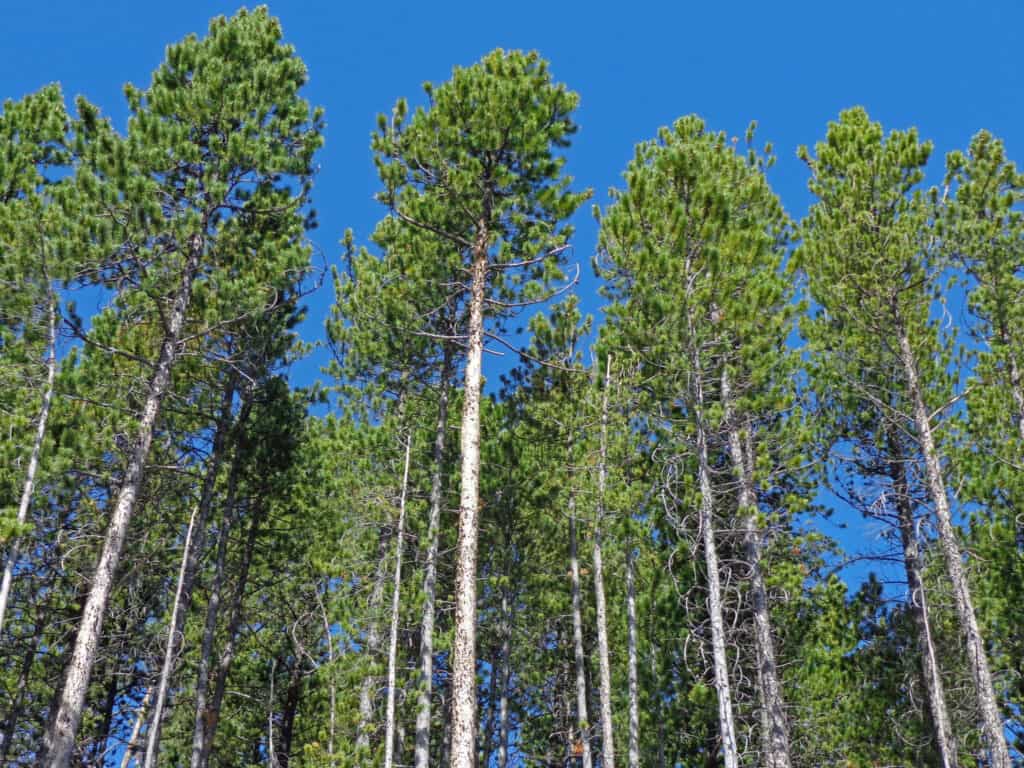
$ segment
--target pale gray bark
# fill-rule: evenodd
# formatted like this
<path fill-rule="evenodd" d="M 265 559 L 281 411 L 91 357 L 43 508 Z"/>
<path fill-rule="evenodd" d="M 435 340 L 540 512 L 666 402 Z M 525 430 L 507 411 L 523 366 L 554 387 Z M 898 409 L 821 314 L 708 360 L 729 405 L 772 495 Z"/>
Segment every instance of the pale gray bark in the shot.
<path fill-rule="evenodd" d="M 511 664 L 512 609 L 507 590 L 502 590 L 501 609 L 503 617 L 500 678 L 499 683 L 501 689 L 499 705 L 498 746 L 498 768 L 507 768 L 508 758 L 510 729 L 509 716 L 509 692 Z"/>
<path fill-rule="evenodd" d="M 928 608 L 927 597 L 921 576 L 919 554 L 914 518 L 903 465 L 895 461 L 889 467 L 894 486 L 894 491 L 903 551 L 904 566 L 909 589 L 908 606 L 916 625 L 921 655 L 923 676 L 937 744 L 942 762 L 942 768 L 958 768 L 958 758 L 955 740 L 947 707 L 944 686 L 932 636 Z"/>
<path fill-rule="evenodd" d="M 135 759 L 139 750 L 139 737 L 143 726 L 146 720 L 147 714 L 153 691 L 153 686 L 148 687 L 139 707 L 130 737 L 123 753 L 120 768 L 128 768 L 133 760 Z"/>
<path fill-rule="evenodd" d="M 635 553 L 631 544 L 627 551 L 626 566 L 627 645 L 628 658 L 627 663 L 629 716 L 628 768 L 640 768 L 639 740 L 639 699 L 637 637 L 636 592 L 635 587 Z"/>
<path fill-rule="evenodd" d="M 1012 768 L 1002 721 L 982 636 L 978 623 L 957 537 L 952 521 L 950 506 L 942 470 L 940 453 L 935 443 L 930 419 L 917 371 L 917 364 L 907 332 L 901 327 L 897 330 L 901 361 L 914 410 L 914 422 L 925 465 L 927 486 L 935 510 L 940 544 L 944 557 L 947 573 L 953 588 L 955 606 L 964 638 L 977 696 L 979 709 L 991 768 Z"/>
<path fill-rule="evenodd" d="M 396 676 L 398 635 L 400 612 L 400 596 L 407 494 L 411 459 L 412 436 L 411 429 L 406 437 L 403 470 L 396 535 L 395 558 L 389 641 L 385 726 L 385 745 L 384 768 L 393 768 L 396 730 L 395 719 Z"/>
<path fill-rule="evenodd" d="M 607 479 L 607 442 L 611 355 L 606 357 L 605 383 L 602 400 L 600 443 L 600 456 L 598 470 L 598 506 L 593 539 L 593 566 L 600 682 L 599 691 L 602 731 L 602 768 L 614 768 L 615 760 L 611 697 L 611 679 L 607 624 L 607 611 L 603 575 L 602 528 L 605 511 L 605 498 Z"/>
<path fill-rule="evenodd" d="M 489 234 L 486 219 L 479 224 L 477 238 L 474 245 L 461 430 L 461 474 L 460 513 L 455 582 L 455 620 L 452 659 L 452 707 L 451 768 L 474 768 L 477 706 L 476 697 L 476 580 L 477 563 L 480 465 L 480 402 L 482 383 L 482 359 L 484 332 L 484 304 L 486 288 Z"/>
<path fill-rule="evenodd" d="M 19 526 L 26 522 L 34 490 L 41 452 L 51 407 L 57 366 L 56 347 L 56 299 L 50 291 L 49 297 L 48 330 L 47 377 L 37 422 L 37 426 L 18 509 L 16 519 Z M 9 548 L 0 585 L 0 633 L 2 633 L 13 577 L 13 571 L 19 556 L 19 539 L 14 539 Z"/>
<path fill-rule="evenodd" d="M 224 388 L 216 430 L 198 504 L 191 517 L 185 541 L 177 586 L 171 614 L 160 677 L 154 702 L 152 723 L 148 732 L 144 762 L 145 768 L 155 768 L 157 761 L 165 708 L 171 679 L 178 656 L 180 644 L 184 641 L 184 625 L 190 607 L 192 591 L 205 543 L 205 534 L 230 423 L 235 388 L 232 380 Z"/>
<path fill-rule="evenodd" d="M 769 729 L 762 736 L 768 751 L 764 758 L 766 768 L 787 768 L 791 765 L 788 726 L 778 673 L 765 581 L 761 563 L 763 533 L 758 518 L 757 499 L 754 481 L 754 454 L 753 439 L 749 422 L 745 441 L 735 420 L 727 369 L 722 369 L 721 396 L 729 429 L 729 452 L 734 471 L 739 482 L 738 506 L 744 529 L 744 547 L 749 573 L 749 593 L 755 640 L 755 656 L 757 660 L 762 722 Z"/>
<path fill-rule="evenodd" d="M 172 369 L 178 354 L 178 341 L 184 327 L 192 290 L 193 279 L 198 269 L 203 242 L 199 235 L 191 237 L 181 282 L 167 317 L 167 324 L 157 363 L 149 383 L 132 454 L 113 508 L 101 556 L 96 568 L 67 671 L 59 704 L 44 743 L 45 765 L 49 768 L 68 768 L 99 643 L 102 626 L 117 567 L 145 473 L 145 465 L 163 398 L 170 383 Z"/>
<path fill-rule="evenodd" d="M 582 748 L 582 768 L 592 768 L 592 760 L 588 718 L 585 661 L 583 642 L 581 593 L 580 588 L 580 573 L 577 549 L 577 522 L 575 516 L 575 499 L 571 491 L 568 504 L 569 518 L 569 536 L 571 591 L 576 691 L 576 723 Z"/>
<path fill-rule="evenodd" d="M 427 537 L 428 541 L 424 575 L 424 603 L 421 623 L 420 680 L 418 689 L 414 763 L 415 768 L 429 768 L 430 754 L 433 659 L 434 648 L 433 641 L 436 607 L 436 584 L 441 512 L 443 501 L 443 476 L 447 429 L 448 404 L 451 373 L 450 352 L 446 346 L 439 388 L 438 414 L 433 447 L 433 462 L 429 505 L 430 509 Z"/>

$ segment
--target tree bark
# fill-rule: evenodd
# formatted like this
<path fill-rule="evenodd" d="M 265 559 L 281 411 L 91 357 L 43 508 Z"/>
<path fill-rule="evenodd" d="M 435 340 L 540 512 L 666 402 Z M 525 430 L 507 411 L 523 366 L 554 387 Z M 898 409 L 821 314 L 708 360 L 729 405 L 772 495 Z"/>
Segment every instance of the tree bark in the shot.
<path fill-rule="evenodd" d="M 139 750 L 139 738 L 142 728 L 145 723 L 149 706 L 153 691 L 152 686 L 148 687 L 137 712 L 135 722 L 129 739 L 123 753 L 120 768 L 128 768 L 131 762 L 136 756 Z"/>
<path fill-rule="evenodd" d="M 585 663 L 583 643 L 582 614 L 579 565 L 577 550 L 577 522 L 575 516 L 575 497 L 570 489 L 569 508 L 569 537 L 574 649 L 575 666 L 577 725 L 582 748 L 582 768 L 592 768 L 592 759 L 589 732 Z"/>
<path fill-rule="evenodd" d="M 974 610 L 970 589 L 963 566 L 962 555 L 952 521 L 949 500 L 942 471 L 941 457 L 934 440 L 929 416 L 918 376 L 917 365 L 908 334 L 900 322 L 898 337 L 901 361 L 913 406 L 915 427 L 925 463 L 927 484 L 937 519 L 939 539 L 944 556 L 948 576 L 952 585 L 960 627 L 963 632 L 975 687 L 991 768 L 1011 768 L 1009 753 L 982 636 Z"/>
<path fill-rule="evenodd" d="M 692 360 L 693 398 L 700 497 L 699 514 L 708 583 L 708 607 L 711 626 L 713 668 L 718 705 L 719 721 L 719 733 L 725 768 L 739 768 L 738 747 L 734 722 L 726 647 L 725 628 L 722 607 L 718 556 L 715 535 L 713 496 L 704 413 L 704 399 L 701 367 L 697 351 L 693 349 L 691 353 Z"/>
<path fill-rule="evenodd" d="M 49 298 L 47 377 L 38 419 L 37 426 L 16 518 L 19 527 L 26 522 L 34 490 L 41 452 L 51 407 L 57 366 L 56 349 L 56 300 L 51 291 Z M 2 633 L 13 577 L 13 573 L 19 554 L 19 539 L 15 538 L 9 549 L 0 586 L 0 633 Z"/>
<path fill-rule="evenodd" d="M 958 768 L 958 758 L 955 740 L 947 707 L 944 687 L 932 637 L 926 594 L 921 576 L 919 553 L 914 519 L 902 456 L 897 454 L 889 469 L 894 491 L 903 551 L 903 557 L 909 592 L 908 606 L 917 628 L 924 682 L 935 731 L 935 737 L 943 768 Z"/>
<path fill-rule="evenodd" d="M 489 236 L 486 217 L 479 224 L 473 251 L 472 278 L 461 428 L 461 474 L 460 513 L 455 582 L 455 621 L 452 659 L 452 711 L 451 768 L 474 768 L 476 728 L 476 581 L 479 515 L 480 447 L 480 401 L 482 385 L 482 359 L 484 332 L 484 304 L 486 292 Z"/>
<path fill-rule="evenodd" d="M 218 475 L 230 426 L 235 387 L 233 377 L 224 387 L 209 460 L 200 494 L 200 500 L 190 520 L 183 551 L 177 587 L 170 619 L 164 657 L 154 702 L 152 723 L 148 732 L 144 764 L 145 768 L 156 768 L 165 707 L 168 696 L 170 681 L 178 656 L 180 643 L 184 641 L 184 626 L 190 606 L 192 591 L 205 543 L 205 535 Z"/>
<path fill-rule="evenodd" d="M 174 298 L 156 366 L 149 384 L 132 454 L 112 512 L 102 552 L 95 573 L 64 682 L 60 703 L 44 742 L 44 764 L 50 768 L 67 768 L 72 753 L 93 666 L 98 648 L 103 621 L 114 578 L 145 472 L 145 465 L 163 399 L 171 380 L 172 369 L 178 354 L 178 341 L 183 330 L 191 297 L 193 280 L 199 265 L 203 241 L 199 235 L 193 235 L 188 246 L 188 254 L 180 285 Z"/>
<path fill-rule="evenodd" d="M 448 404 L 451 374 L 450 348 L 445 345 L 440 385 L 437 422 L 434 436 L 432 478 L 429 503 L 428 544 L 424 576 L 424 602 L 421 624 L 420 681 L 418 689 L 414 763 L 415 768 L 430 768 L 430 752 L 433 669 L 433 637 L 435 620 L 437 565 L 443 492 L 444 457 L 446 445 Z"/>
<path fill-rule="evenodd" d="M 600 444 L 600 457 L 598 471 L 598 506 L 593 539 L 593 566 L 600 682 L 599 689 L 602 729 L 602 768 L 615 768 L 611 695 L 611 676 L 608 641 L 606 600 L 603 575 L 602 528 L 605 511 L 605 498 L 607 479 L 607 442 L 611 355 L 606 358 L 605 384 L 602 401 Z"/>
<path fill-rule="evenodd" d="M 244 600 L 246 586 L 260 526 L 260 517 L 255 517 L 251 522 L 235 588 L 233 593 L 225 644 L 219 660 L 214 683 L 214 692 L 209 706 L 204 714 L 198 768 L 207 768 L 212 750 L 227 682 L 237 648 L 239 632 L 244 612 Z"/>
<path fill-rule="evenodd" d="M 401 574 L 404 543 L 404 533 L 407 495 L 411 458 L 412 434 L 410 429 L 406 437 L 404 464 L 399 504 L 399 513 L 396 534 L 395 559 L 388 656 L 384 768 L 393 768 L 394 762 L 395 732 L 395 705 L 398 632 L 400 609 Z"/>
<path fill-rule="evenodd" d="M 278 751 L 277 761 L 280 768 L 289 768 L 294 734 L 294 727 L 300 700 L 302 685 L 302 672 L 300 658 L 296 655 L 289 677 L 289 683 L 286 691 L 284 708 L 282 712 L 281 737 L 281 745 Z"/>
<path fill-rule="evenodd" d="M 386 574 L 387 548 L 389 536 L 386 528 L 382 528 L 378 543 L 378 561 L 369 603 L 370 622 L 367 631 L 366 652 L 370 657 L 370 663 L 374 664 L 374 658 L 379 650 L 381 641 L 378 614 L 383 599 Z M 374 692 L 377 676 L 369 673 L 362 681 L 359 702 L 359 718 L 357 730 L 356 748 L 361 754 L 370 748 L 370 730 L 372 725 Z"/>
<path fill-rule="evenodd" d="M 501 607 L 503 618 L 503 631 L 502 635 L 500 685 L 498 751 L 498 768 L 507 768 L 509 743 L 509 691 L 511 667 L 511 657 L 512 609 L 507 590 L 503 589 L 502 594 Z"/>
<path fill-rule="evenodd" d="M 627 648 L 628 658 L 627 665 L 629 708 L 629 727 L 628 764 L 629 768 L 640 768 L 639 743 L 639 694 L 638 673 L 636 595 L 635 588 L 635 554 L 631 544 L 627 551 L 626 566 L 627 636 Z"/>
<path fill-rule="evenodd" d="M 757 498 L 754 480 L 754 451 L 751 424 L 747 423 L 747 438 L 745 442 L 734 417 L 728 373 L 723 367 L 721 393 L 726 419 L 729 425 L 729 451 L 734 471 L 739 481 L 738 511 L 743 520 L 744 532 L 743 543 L 749 571 L 750 606 L 753 618 L 761 704 L 764 709 L 762 720 L 769 728 L 763 739 L 768 749 L 765 761 L 766 768 L 789 768 L 791 764 L 788 726 L 778 673 L 765 581 L 761 563 L 763 534 L 758 518 Z"/>

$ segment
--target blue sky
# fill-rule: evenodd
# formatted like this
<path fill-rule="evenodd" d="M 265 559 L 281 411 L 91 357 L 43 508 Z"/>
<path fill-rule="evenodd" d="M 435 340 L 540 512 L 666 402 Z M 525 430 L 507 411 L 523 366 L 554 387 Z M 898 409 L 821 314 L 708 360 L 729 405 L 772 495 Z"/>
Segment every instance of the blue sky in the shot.
<path fill-rule="evenodd" d="M 1010 155 L 1024 165 L 1024 3 L 1007 0 L 944 2 L 690 2 L 581 3 L 522 0 L 508 3 L 430 2 L 410 3 L 274 2 L 269 5 L 310 69 L 309 100 L 326 108 L 328 128 L 315 195 L 321 225 L 312 238 L 330 262 L 337 263 L 341 234 L 350 226 L 363 243 L 383 211 L 372 198 L 378 186 L 368 145 L 377 112 L 388 112 L 399 95 L 418 100 L 422 82 L 446 80 L 453 65 L 469 65 L 494 47 L 536 49 L 550 61 L 554 76 L 581 94 L 580 132 L 569 154 L 568 171 L 603 204 L 633 152 L 633 146 L 682 114 L 696 112 L 713 127 L 741 137 L 750 119 L 759 121 L 759 142 L 772 141 L 779 159 L 769 178 L 793 217 L 802 217 L 808 203 L 805 169 L 795 156 L 796 146 L 817 141 L 841 109 L 861 104 L 888 129 L 915 125 L 937 145 L 932 177 L 941 174 L 941 156 L 962 146 L 983 126 L 1005 140 Z M 235 12 L 236 3 L 185 1 L 166 3 L 5 0 L 0 28 L 0 97 L 18 98 L 48 82 L 61 81 L 68 98 L 82 93 L 123 126 L 126 112 L 121 89 L 125 81 L 146 85 L 167 44 L 191 32 L 204 33 L 210 16 Z M 600 306 L 589 265 L 597 233 L 587 204 L 577 218 L 575 253 L 585 275 L 579 290 L 585 310 L 598 313 Z M 311 300 L 307 335 L 317 339 L 332 295 L 328 287 Z M 295 370 L 298 381 L 312 380 L 323 357 L 318 355 Z"/>

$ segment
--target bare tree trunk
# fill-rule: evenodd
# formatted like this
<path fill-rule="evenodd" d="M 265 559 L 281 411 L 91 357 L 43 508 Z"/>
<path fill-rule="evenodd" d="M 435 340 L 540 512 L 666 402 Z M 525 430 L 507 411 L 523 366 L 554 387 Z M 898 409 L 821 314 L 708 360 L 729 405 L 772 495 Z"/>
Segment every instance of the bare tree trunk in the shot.
<path fill-rule="evenodd" d="M 60 703 L 44 742 L 45 765 L 49 768 L 67 768 L 71 755 L 99 642 L 104 617 L 114 578 L 145 472 L 145 465 L 163 398 L 170 383 L 172 369 L 178 354 L 178 340 L 184 327 L 192 290 L 193 279 L 197 271 L 202 250 L 202 238 L 195 234 L 191 239 L 180 286 L 174 298 L 156 366 L 149 384 L 132 454 L 112 512 L 102 552 L 95 573 L 64 682 Z"/>
<path fill-rule="evenodd" d="M 944 687 L 932 637 L 925 590 L 921 577 L 919 553 L 912 506 L 910 500 L 905 470 L 900 460 L 890 463 L 890 474 L 893 482 L 909 593 L 909 608 L 917 628 L 925 687 L 932 718 L 936 741 L 942 762 L 942 768 L 958 768 L 958 758 L 955 740 L 947 707 Z"/>
<path fill-rule="evenodd" d="M 404 532 L 407 494 L 411 459 L 412 434 L 410 430 L 406 437 L 404 464 L 399 506 L 399 512 L 396 535 L 395 560 L 390 628 L 387 676 L 387 685 L 384 768 L 393 768 L 395 739 L 395 707 L 397 652 L 400 605 L 401 574 L 404 543 Z"/>
<path fill-rule="evenodd" d="M 139 738 L 142 728 L 146 721 L 147 713 L 153 693 L 153 686 L 146 688 L 146 692 L 139 706 L 132 731 L 123 753 L 120 768 L 128 768 L 134 758 L 136 757 L 139 750 Z"/>
<path fill-rule="evenodd" d="M 389 537 L 387 529 L 383 528 L 380 534 L 378 544 L 378 561 L 369 603 L 370 622 L 367 631 L 366 650 L 372 665 L 381 643 L 378 615 L 383 599 L 386 574 L 387 548 Z M 360 714 L 357 729 L 356 747 L 361 753 L 370 748 L 370 733 L 373 716 L 373 702 L 377 676 L 369 673 L 363 680 L 360 688 L 359 709 Z"/>
<path fill-rule="evenodd" d="M 948 576 L 952 584 L 959 623 L 965 638 L 969 661 L 974 681 L 991 768 L 1012 768 L 1003 727 L 983 640 L 974 610 L 970 589 L 962 562 L 962 555 L 952 521 L 949 500 L 942 471 L 940 454 L 935 444 L 929 416 L 918 376 L 917 365 L 907 332 L 901 326 L 898 331 L 901 360 L 914 409 L 914 421 L 925 463 L 927 484 L 937 517 L 939 539 L 944 555 Z"/>
<path fill-rule="evenodd" d="M 509 736 L 509 691 L 511 667 L 511 657 L 512 609 L 507 590 L 503 589 L 502 593 L 501 608 L 504 622 L 502 637 L 501 657 L 499 718 L 498 757 L 498 768 L 507 768 L 508 760 Z"/>
<path fill-rule="evenodd" d="M 37 427 L 16 518 L 19 527 L 26 522 L 35 485 L 41 452 L 52 402 L 57 365 L 56 350 L 56 300 L 51 291 L 49 298 L 48 344 L 47 365 L 47 378 L 37 422 Z M 2 633 L 13 577 L 13 571 L 19 556 L 19 539 L 14 539 L 9 549 L 0 586 L 0 633 Z"/>
<path fill-rule="evenodd" d="M 627 550 L 626 569 L 627 633 L 629 721 L 628 768 L 640 768 L 639 746 L 639 698 L 637 640 L 637 625 L 635 579 L 635 553 L 631 544 Z"/>
<path fill-rule="evenodd" d="M 451 768 L 474 768 L 476 728 L 476 579 L 479 526 L 480 434 L 480 402 L 482 383 L 482 358 L 484 334 L 484 304 L 486 288 L 489 235 L 485 218 L 480 223 L 473 253 L 472 278 L 461 428 L 461 474 L 460 513 L 455 582 L 455 621 L 452 660 L 452 711 Z"/>
<path fill-rule="evenodd" d="M 607 440 L 611 358 L 610 353 L 606 359 L 605 384 L 602 401 L 600 444 L 600 458 L 598 470 L 598 506 L 593 539 L 593 564 L 600 684 L 599 689 L 602 729 L 602 768 L 615 768 L 611 695 L 611 675 L 608 642 L 606 600 L 603 577 L 602 528 L 605 511 L 605 498 L 607 479 Z"/>
<path fill-rule="evenodd" d="M 225 645 L 221 653 L 215 678 L 213 696 L 209 706 L 203 716 L 203 726 L 201 734 L 201 746 L 197 768 L 206 768 L 209 763 L 228 677 L 232 666 L 237 647 L 239 633 L 244 611 L 244 599 L 248 576 L 260 525 L 260 520 L 257 516 L 251 523 L 231 603 Z"/>
<path fill-rule="evenodd" d="M 708 584 L 708 607 L 711 626 L 713 667 L 719 714 L 719 732 L 725 768 L 739 768 L 738 747 L 733 716 L 731 689 L 726 648 L 725 627 L 722 609 L 718 554 L 715 536 L 713 497 L 704 413 L 704 401 L 700 367 L 697 353 L 693 352 L 693 368 L 696 434 L 700 500 L 699 510 L 700 528 L 702 533 Z"/>
<path fill-rule="evenodd" d="M 761 563 L 763 533 L 758 521 L 758 510 L 754 479 L 754 453 L 752 428 L 748 421 L 745 445 L 739 426 L 735 421 L 727 370 L 723 368 L 721 386 L 721 396 L 729 429 L 729 449 L 734 471 L 739 481 L 738 510 L 744 524 L 744 546 L 749 574 L 750 604 L 754 627 L 761 705 L 764 709 L 762 720 L 769 728 L 763 738 L 768 748 L 765 763 L 766 768 L 789 768 L 791 764 L 788 727 L 778 674 L 765 581 Z"/>
<path fill-rule="evenodd" d="M 448 407 L 451 373 L 450 350 L 445 346 L 439 394 L 437 423 L 434 437 L 429 519 L 427 536 L 428 542 L 424 578 L 424 603 L 421 623 L 420 678 L 417 699 L 417 715 L 415 731 L 415 747 L 414 768 L 430 768 L 430 753 L 433 662 L 433 637 L 435 620 L 437 563 L 439 543 L 441 510 L 443 502 L 443 475 L 446 440 Z"/>
<path fill-rule="evenodd" d="M 207 523 L 212 505 L 215 487 L 231 422 L 231 413 L 235 390 L 234 382 L 232 378 L 225 386 L 222 396 L 215 434 L 198 504 L 191 517 L 185 541 L 177 586 L 168 628 L 168 634 L 160 677 L 154 702 L 152 723 L 148 732 L 144 764 L 145 768 L 155 768 L 157 760 L 165 708 L 171 679 L 178 656 L 180 643 L 184 641 L 184 626 L 190 606 L 192 590 L 204 547 Z"/>
<path fill-rule="evenodd" d="M 235 521 L 237 485 L 241 467 L 241 454 L 236 440 L 235 451 L 228 474 L 221 529 L 218 535 L 216 559 L 207 605 L 195 689 L 195 710 L 190 764 L 191 768 L 200 768 L 207 721 L 211 714 L 208 709 L 208 695 L 215 637 L 221 604 L 231 530 Z M 243 398 L 242 406 L 235 424 L 235 430 L 240 431 L 248 419 L 252 402 L 252 393 L 248 390 Z"/>
<path fill-rule="evenodd" d="M 577 710 L 577 725 L 582 746 L 582 768 L 592 768 L 592 758 L 589 731 L 585 666 L 583 642 L 582 613 L 579 566 L 577 550 L 577 524 L 575 516 L 575 497 L 570 490 L 569 504 L 569 530 L 570 568 L 572 599 L 573 629 Z"/>

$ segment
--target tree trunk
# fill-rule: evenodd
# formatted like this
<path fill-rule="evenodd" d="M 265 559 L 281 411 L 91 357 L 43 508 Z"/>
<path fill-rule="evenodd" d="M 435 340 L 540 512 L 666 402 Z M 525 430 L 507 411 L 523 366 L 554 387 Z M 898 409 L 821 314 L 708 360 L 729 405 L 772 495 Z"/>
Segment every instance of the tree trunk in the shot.
<path fill-rule="evenodd" d="M 961 629 L 964 634 L 969 661 L 974 681 L 991 768 L 1012 768 L 1002 722 L 982 637 L 974 610 L 970 588 L 964 571 L 961 552 L 951 517 L 950 506 L 942 471 L 940 454 L 934 441 L 930 420 L 918 376 L 917 365 L 907 332 L 901 326 L 898 330 L 901 359 L 914 410 L 914 421 L 925 463 L 927 484 L 937 518 L 939 538 L 949 578 L 953 587 L 956 608 Z"/>
<path fill-rule="evenodd" d="M 205 544 L 205 535 L 218 475 L 230 426 L 235 387 L 233 378 L 225 386 L 222 396 L 215 434 L 197 508 L 193 511 L 185 541 L 177 586 L 170 619 L 164 657 L 154 702 L 152 723 L 148 732 L 144 764 L 145 768 L 156 768 L 165 707 L 171 679 L 178 656 L 180 643 L 184 641 L 184 626 L 190 606 L 192 590 Z"/>
<path fill-rule="evenodd" d="M 251 522 L 235 588 L 233 593 L 225 644 L 221 654 L 216 672 L 213 697 L 208 708 L 203 717 L 198 766 L 193 762 L 193 768 L 207 768 L 212 750 L 227 681 L 237 649 L 239 632 L 244 612 L 244 601 L 246 585 L 260 525 L 260 520 L 257 516 Z"/>
<path fill-rule="evenodd" d="M 501 608 L 504 622 L 502 637 L 501 657 L 499 717 L 498 754 L 498 768 L 507 768 L 508 760 L 509 736 L 509 692 L 511 665 L 512 608 L 507 591 L 503 588 Z"/>
<path fill-rule="evenodd" d="M 713 499 L 706 430 L 703 413 L 704 401 L 699 362 L 695 352 L 693 370 L 697 451 L 700 499 L 699 509 L 700 529 L 702 533 L 708 584 L 708 606 L 712 637 L 712 657 L 719 716 L 719 732 L 725 768 L 739 768 L 738 747 L 733 716 L 731 689 L 726 648 L 725 627 L 722 608 L 718 555 L 715 534 Z"/>
<path fill-rule="evenodd" d="M 438 414 L 433 447 L 433 463 L 429 504 L 428 542 L 424 578 L 424 603 L 421 623 L 420 678 L 417 699 L 417 714 L 415 736 L 414 768 L 430 768 L 430 753 L 433 659 L 433 638 L 435 619 L 437 564 L 443 491 L 444 458 L 446 443 L 448 403 L 451 373 L 450 350 L 446 344 L 444 352 L 438 404 Z"/>
<path fill-rule="evenodd" d="M 302 685 L 302 679 L 300 658 L 297 654 L 290 673 L 288 687 L 286 691 L 284 708 L 282 713 L 281 736 L 281 745 L 278 751 L 277 761 L 280 768 L 287 768 L 290 764 L 290 759 L 294 737 L 294 727 L 300 700 Z"/>
<path fill-rule="evenodd" d="M 395 560 L 390 627 L 387 679 L 387 687 L 384 768 L 393 768 L 395 740 L 395 706 L 398 633 L 400 610 L 401 573 L 404 544 L 404 533 L 407 495 L 411 458 L 412 434 L 410 430 L 406 437 L 404 464 L 399 506 L 399 512 L 396 535 Z"/>
<path fill-rule="evenodd" d="M 754 479 L 754 453 L 752 427 L 748 421 L 745 445 L 733 410 L 727 370 L 722 370 L 721 395 L 729 431 L 729 449 L 734 471 L 739 481 L 738 510 L 744 525 L 744 547 L 749 573 L 750 605 L 754 627 L 761 705 L 766 711 L 762 713 L 762 720 L 769 728 L 763 739 L 769 751 L 764 760 L 766 768 L 789 768 L 791 764 L 788 727 L 777 667 L 767 594 L 761 562 L 763 533 L 758 518 L 758 507 Z"/>
<path fill-rule="evenodd" d="M 67 768 L 72 753 L 99 641 L 108 600 L 113 586 L 114 578 L 145 472 L 145 465 L 163 398 L 171 380 L 171 372 L 178 354 L 178 341 L 185 324 L 194 277 L 198 269 L 203 239 L 195 234 L 190 241 L 181 283 L 173 302 L 156 366 L 149 384 L 133 451 L 111 515 L 103 548 L 95 573 L 64 682 L 60 703 L 44 742 L 45 765 L 49 768 Z"/>
<path fill-rule="evenodd" d="M 152 686 L 148 687 L 137 712 L 135 722 L 129 739 L 125 747 L 120 765 L 120 768 L 128 768 L 131 762 L 136 756 L 139 750 L 139 738 L 142 728 L 145 723 L 149 706 L 152 696 L 153 690 Z"/>
<path fill-rule="evenodd" d="M 627 632 L 629 721 L 628 768 L 640 768 L 639 746 L 639 698 L 637 640 L 637 626 L 635 580 L 635 554 L 631 544 L 627 551 L 626 570 Z"/>
<path fill-rule="evenodd" d="M 575 497 L 570 489 L 569 508 L 569 532 L 570 566 L 575 667 L 577 724 L 581 746 L 582 768 L 592 768 L 592 759 L 589 732 L 585 662 L 583 643 L 582 613 L 579 566 L 577 550 L 577 524 L 575 516 Z"/>
<path fill-rule="evenodd" d="M 236 499 L 238 479 L 241 471 L 240 441 L 236 440 L 235 451 L 228 474 L 221 529 L 218 535 L 216 558 L 205 617 L 195 689 L 195 710 L 190 764 L 191 768 L 198 768 L 201 762 L 206 724 L 212 713 L 208 710 L 208 696 L 214 644 L 223 591 L 230 535 L 236 516 Z M 248 390 L 243 397 L 243 402 L 234 428 L 240 433 L 248 419 L 252 402 L 252 393 Z"/>
<path fill-rule="evenodd" d="M 484 334 L 484 304 L 486 288 L 489 236 L 485 220 L 480 223 L 473 251 L 472 279 L 461 429 L 461 475 L 460 512 L 455 583 L 455 621 L 452 658 L 452 711 L 451 768 L 474 768 L 476 728 L 476 574 L 477 564 L 480 464 L 480 403 L 482 384 L 482 358 Z"/>
<path fill-rule="evenodd" d="M 605 383 L 602 402 L 600 442 L 600 458 L 598 470 L 598 505 L 593 544 L 593 564 L 600 684 L 599 689 L 602 729 L 602 768 L 614 768 L 614 751 L 611 694 L 611 676 L 608 641 L 606 600 L 603 575 L 602 528 L 605 511 L 605 498 L 607 479 L 607 440 L 611 358 L 610 353 L 606 359 Z"/>
<path fill-rule="evenodd" d="M 388 529 L 384 526 L 379 534 L 378 549 L 378 561 L 369 603 L 370 622 L 367 630 L 366 651 L 372 665 L 380 646 L 381 641 L 378 613 L 383 600 L 386 574 L 387 548 L 389 537 Z M 360 714 L 357 729 L 356 749 L 362 754 L 369 749 L 373 710 L 374 690 L 378 676 L 369 673 L 363 680 L 360 688 L 359 709 Z"/>
<path fill-rule="evenodd" d="M 39 461 L 51 407 L 57 366 L 56 349 L 56 300 L 51 292 L 49 301 L 47 380 L 39 413 L 37 427 L 16 518 L 18 525 L 23 525 L 27 519 L 35 484 Z M 19 554 L 19 541 L 16 537 L 11 544 L 0 583 L 0 634 L 2 632 L 9 599 L 14 570 Z"/>
<path fill-rule="evenodd" d="M 916 625 L 920 649 L 924 682 L 935 731 L 935 737 L 943 768 L 958 768 L 958 758 L 955 740 L 947 708 L 944 687 L 932 637 L 925 590 L 921 576 L 919 554 L 914 519 L 902 456 L 898 456 L 890 465 L 889 469 L 893 484 L 909 593 L 908 607 Z"/>

